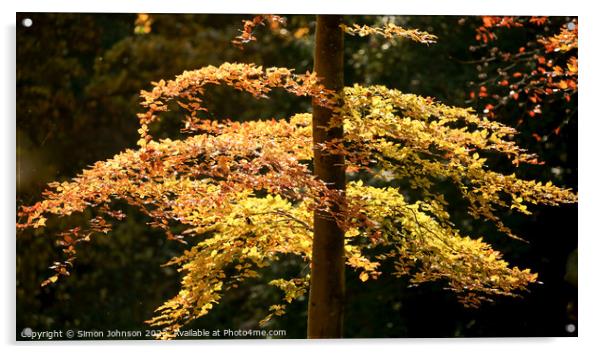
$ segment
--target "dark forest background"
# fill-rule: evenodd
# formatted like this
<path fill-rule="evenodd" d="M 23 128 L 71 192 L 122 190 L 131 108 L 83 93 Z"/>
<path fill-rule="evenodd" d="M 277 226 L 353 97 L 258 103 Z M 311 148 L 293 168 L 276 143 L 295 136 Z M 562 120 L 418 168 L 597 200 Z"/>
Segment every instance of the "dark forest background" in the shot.
<path fill-rule="evenodd" d="M 150 82 L 172 78 L 183 71 L 226 62 L 253 62 L 260 65 L 292 67 L 301 72 L 312 69 L 313 16 L 287 16 L 288 26 L 276 29 L 258 28 L 257 39 L 242 51 L 231 44 L 247 15 L 153 15 L 149 34 L 135 24 L 137 14 L 65 14 L 21 13 L 17 15 L 17 206 L 35 204 L 48 182 L 69 179 L 95 161 L 106 159 L 127 148 L 136 147 L 140 89 L 150 89 Z M 577 206 L 535 207 L 531 216 L 508 215 L 505 219 L 529 244 L 500 236 L 491 226 L 469 220 L 463 208 L 451 211 L 458 224 L 473 235 L 485 235 L 511 264 L 537 271 L 541 280 L 520 298 L 501 298 L 478 309 L 465 309 L 440 283 L 408 288 L 406 280 L 384 275 L 378 281 L 360 282 L 356 274 L 348 272 L 345 336 L 355 338 L 388 337 L 553 336 L 575 336 L 566 329 L 569 324 L 577 325 Z M 178 292 L 180 275 L 172 268 L 159 266 L 182 251 L 184 247 L 145 225 L 145 217 L 131 208 L 126 219 L 108 236 L 98 236 L 82 248 L 71 276 L 51 286 L 41 288 L 39 284 L 53 272 L 47 268 L 61 255 L 52 235 L 62 226 L 59 220 L 44 230 L 21 232 L 17 235 L 17 340 L 22 329 L 143 330 L 154 309 Z M 346 83 L 381 84 L 407 92 L 430 96 L 450 105 L 467 106 L 470 89 L 497 65 L 493 61 L 488 69 L 476 64 L 489 50 L 475 41 L 475 29 L 482 24 L 480 17 L 427 16 L 348 16 L 347 23 L 376 23 L 392 20 L 401 25 L 426 30 L 439 36 L 439 43 L 427 47 L 409 41 L 346 37 Z M 577 189 L 577 115 L 557 134 L 550 133 L 577 107 L 576 101 L 543 105 L 543 115 L 529 119 L 517 104 L 503 109 L 497 118 L 518 128 L 520 144 L 539 154 L 547 165 L 517 171 L 518 175 Z M 258 328 L 258 321 L 268 314 L 267 307 L 279 300 L 280 292 L 258 279 L 226 295 L 208 316 L 198 319 L 186 328 L 223 329 Z M 310 110 L 310 101 L 276 92 L 271 99 L 259 101 L 229 89 L 213 87 L 207 99 L 213 119 L 286 118 L 294 113 Z M 552 35 L 569 18 L 557 17 L 547 27 L 508 29 L 491 45 L 515 49 L 536 38 L 537 34 Z M 306 326 L 306 300 L 291 304 L 285 316 L 273 320 L 267 327 L 287 330 L 287 338 L 305 338 Z M 300 269 L 297 259 L 286 259 L 263 272 L 280 274 Z M 178 120 L 162 120 L 163 136 L 178 137 Z M 20 25 L 23 18 L 33 19 L 31 28 Z"/>

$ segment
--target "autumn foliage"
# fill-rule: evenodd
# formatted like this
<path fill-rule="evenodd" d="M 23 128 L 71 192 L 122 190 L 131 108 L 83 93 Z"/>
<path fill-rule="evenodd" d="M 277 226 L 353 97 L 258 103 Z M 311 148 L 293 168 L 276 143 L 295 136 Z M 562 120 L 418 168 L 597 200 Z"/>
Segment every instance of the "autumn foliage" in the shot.
<path fill-rule="evenodd" d="M 239 31 L 242 32 L 236 38 L 232 40 L 232 44 L 241 49 L 243 49 L 244 45 L 257 39 L 253 33 L 256 27 L 261 25 L 262 26 L 268 25 L 272 30 L 278 29 L 282 25 L 286 25 L 286 18 L 276 15 L 258 15 L 249 20 L 243 20 L 243 29 Z"/>
<path fill-rule="evenodd" d="M 578 91 L 578 22 L 576 18 L 566 22 L 558 28 L 552 27 L 556 33 L 549 35 L 537 35 L 534 39 L 514 48 L 501 48 L 496 45 L 498 34 L 506 32 L 512 29 L 524 30 L 528 28 L 537 29 L 552 25 L 548 17 L 540 17 L 482 16 L 482 25 L 477 28 L 475 38 L 480 44 L 481 48 L 487 49 L 481 60 L 476 61 L 477 67 L 483 80 L 476 83 L 474 88 L 470 93 L 470 99 L 474 102 L 481 102 L 485 106 L 484 113 L 493 118 L 500 109 L 506 106 L 518 105 L 524 107 L 525 118 L 537 118 L 543 114 L 547 104 L 559 100 L 569 102 L 575 98 Z M 563 126 L 569 122 L 566 118 L 552 129 L 557 135 Z M 474 50 L 480 46 L 473 46 Z"/>
<path fill-rule="evenodd" d="M 110 233 L 112 224 L 127 216 L 115 206 L 120 202 L 136 207 L 150 218 L 149 226 L 163 230 L 168 238 L 191 245 L 188 250 L 168 263 L 183 272 L 181 291 L 157 309 L 156 316 L 147 322 L 164 330 L 159 338 L 173 338 L 180 327 L 209 312 L 225 292 L 237 288 L 244 280 L 261 276 L 259 270 L 288 254 L 298 256 L 305 264 L 311 261 L 313 212 L 319 210 L 329 215 L 346 231 L 346 263 L 363 282 L 378 279 L 383 261 L 394 261 L 396 276 L 408 276 L 413 284 L 441 279 L 465 306 L 476 306 L 499 295 L 515 296 L 538 278 L 531 270 L 512 267 L 479 235 L 463 235 L 449 216 L 449 204 L 439 185 L 451 182 L 466 201 L 470 216 L 493 223 L 500 232 L 519 239 L 503 222 L 499 213 L 510 210 L 529 215 L 529 204 L 553 205 L 577 202 L 577 196 L 567 189 L 490 170 L 486 161 L 501 158 L 512 164 L 540 164 L 537 157 L 523 150 L 512 140 L 517 130 L 476 114 L 472 109 L 447 106 L 432 99 L 378 86 L 347 86 L 341 97 L 325 89 L 314 73 L 297 74 L 286 68 L 263 68 L 252 64 L 228 63 L 185 72 L 171 80 L 155 82 L 152 91 L 142 91 L 138 148 L 126 150 L 105 161 L 99 161 L 69 182 L 51 183 L 40 202 L 19 208 L 17 229 L 43 228 L 48 219 L 95 210 L 87 228 L 71 228 L 56 236 L 67 257 L 53 265 L 55 272 L 43 285 L 51 284 L 70 273 L 79 245 L 97 233 Z M 302 112 L 285 119 L 261 119 L 243 123 L 205 119 L 204 92 L 212 85 L 226 85 L 260 99 L 268 98 L 273 89 L 282 89 L 294 95 L 311 97 L 315 102 L 334 109 L 337 116 L 333 124 L 344 124 L 345 138 L 312 147 L 311 114 Z M 311 163 L 315 149 L 345 156 L 349 181 L 345 197 L 314 176 Z M 293 278 L 265 279 L 284 293 L 282 302 L 271 305 L 264 321 L 284 313 L 286 305 L 308 292 L 309 274 Z M 153 125 L 167 111 L 180 112 L 185 139 L 153 139 Z M 351 26 L 346 32 L 387 35 L 390 31 L 428 44 L 436 37 L 417 31 L 401 31 L 391 27 L 371 31 L 369 27 Z M 398 187 L 369 185 L 367 176 L 385 185 L 403 180 L 413 193 Z M 251 40 L 250 33 L 240 40 Z"/>

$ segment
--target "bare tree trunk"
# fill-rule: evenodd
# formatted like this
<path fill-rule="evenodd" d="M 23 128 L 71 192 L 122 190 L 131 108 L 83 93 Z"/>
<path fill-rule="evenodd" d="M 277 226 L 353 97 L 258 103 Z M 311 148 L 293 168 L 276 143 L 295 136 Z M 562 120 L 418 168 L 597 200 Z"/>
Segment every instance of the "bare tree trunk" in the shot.
<path fill-rule="evenodd" d="M 342 338 L 345 283 L 344 232 L 334 220 L 319 212 L 314 213 L 314 227 L 308 319 L 308 338 Z M 340 27 L 342 16 L 334 15 L 318 15 L 315 39 L 314 70 L 322 80 L 326 88 L 341 92 L 344 86 L 343 73 L 343 32 Z M 342 155 L 325 154 L 314 149 L 314 173 L 322 180 L 329 184 L 330 188 L 344 191 L 346 182 L 344 160 Z M 343 126 L 326 129 L 333 114 L 330 109 L 319 106 L 313 102 L 313 144 L 343 137 Z"/>

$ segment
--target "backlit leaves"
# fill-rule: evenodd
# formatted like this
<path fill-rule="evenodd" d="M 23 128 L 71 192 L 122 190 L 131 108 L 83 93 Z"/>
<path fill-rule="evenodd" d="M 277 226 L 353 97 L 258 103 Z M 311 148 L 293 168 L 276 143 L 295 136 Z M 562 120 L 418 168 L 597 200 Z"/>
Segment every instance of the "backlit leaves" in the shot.
<path fill-rule="evenodd" d="M 412 40 L 419 43 L 428 44 L 436 43 L 437 38 L 436 36 L 426 32 L 414 29 L 406 29 L 392 23 L 388 23 L 380 27 L 374 27 L 366 25 L 362 25 L 354 24 L 349 26 L 342 24 L 341 27 L 347 34 L 354 35 L 358 35 L 361 37 L 372 35 L 379 35 L 387 39 L 391 39 L 398 37 Z"/>
<path fill-rule="evenodd" d="M 501 254 L 493 249 L 480 238 L 476 240 L 461 235 L 446 221 L 446 217 L 440 214 L 427 203 L 419 202 L 412 204 L 407 203 L 402 195 L 394 188 L 377 188 L 364 186 L 360 183 L 352 183 L 348 191 L 352 201 L 360 208 L 362 214 L 382 226 L 383 232 L 389 236 L 380 242 L 394 250 L 387 255 L 395 260 L 397 276 L 410 275 L 412 283 L 416 284 L 428 281 L 443 280 L 448 282 L 449 289 L 457 294 L 461 302 L 468 306 L 478 306 L 481 301 L 489 301 L 492 295 L 513 295 L 513 291 L 526 289 L 527 285 L 538 277 L 527 270 L 520 270 L 515 267 L 509 268 L 507 263 L 501 259 Z M 361 280 L 365 282 L 368 278 L 366 273 L 362 273 Z"/>
<path fill-rule="evenodd" d="M 240 30 L 241 34 L 235 38 L 232 42 L 235 46 L 241 49 L 248 43 L 257 39 L 253 34 L 254 29 L 259 25 L 268 25 L 272 30 L 276 30 L 281 26 L 286 25 L 286 18 L 276 15 L 259 15 L 250 20 L 243 20 L 243 28 L 244 29 Z"/>
<path fill-rule="evenodd" d="M 143 13 L 139 13 L 136 18 L 135 23 L 134 33 L 139 35 L 143 35 L 148 34 L 152 31 L 152 26 L 153 20 L 149 14 Z"/>
<path fill-rule="evenodd" d="M 139 149 L 125 151 L 108 160 L 95 163 L 71 181 L 51 184 L 39 203 L 19 208 L 17 229 L 44 227 L 48 218 L 82 213 L 92 208 L 95 213 L 85 229 L 74 228 L 56 236 L 67 258 L 53 266 L 55 273 L 42 285 L 49 285 L 68 273 L 80 242 L 88 241 L 91 235 L 110 233 L 112 223 L 123 219 L 123 213 L 113 208 L 116 200 L 130 204 L 149 217 L 151 227 L 163 230 L 169 239 L 190 244 L 189 250 L 168 262 L 183 272 L 181 291 L 158 308 L 155 316 L 147 322 L 163 329 L 159 338 L 171 339 L 182 326 L 208 313 L 227 291 L 237 288 L 246 279 L 260 277 L 260 270 L 276 262 L 283 255 L 293 255 L 305 264 L 311 264 L 313 213 L 318 210 L 333 218 L 346 232 L 345 248 L 346 262 L 362 282 L 378 279 L 383 261 L 394 261 L 396 275 L 409 276 L 413 284 L 442 279 L 466 306 L 476 306 L 496 295 L 514 295 L 536 279 L 536 274 L 510 266 L 482 238 L 474 239 L 460 233 L 448 216 L 448 203 L 437 186 L 444 180 L 452 183 L 468 203 L 468 214 L 493 222 L 501 232 L 516 238 L 497 215 L 500 210 L 513 210 L 528 214 L 527 204 L 556 204 L 578 201 L 570 190 L 493 171 L 486 166 L 490 156 L 496 155 L 516 164 L 540 164 L 536 157 L 517 146 L 512 140 L 516 130 L 477 115 L 470 109 L 446 106 L 434 100 L 377 86 L 345 88 L 342 98 L 324 90 L 314 74 L 297 75 L 284 68 L 264 69 L 251 64 L 228 63 L 186 72 L 169 81 L 160 80 L 150 92 L 143 92 Z M 260 120 L 242 123 L 203 119 L 203 94 L 209 84 L 226 85 L 262 98 L 278 87 L 296 95 L 308 96 L 326 106 L 341 98 L 345 105 L 335 109 L 337 117 L 331 124 L 344 124 L 345 138 L 313 147 L 310 113 L 300 113 L 287 120 Z M 357 181 L 349 183 L 346 197 L 314 177 L 309 166 L 315 149 L 346 156 L 349 172 L 362 171 L 385 182 L 404 181 L 423 198 L 410 203 L 401 188 L 376 188 Z M 172 107 L 185 110 L 184 130 L 192 135 L 182 140 L 153 140 L 149 125 Z M 287 304 L 307 293 L 309 277 L 267 279 L 284 293 L 282 303 L 272 305 L 262 324 L 284 313 Z"/>
<path fill-rule="evenodd" d="M 483 25 L 477 28 L 477 40 L 484 43 L 477 46 L 471 46 L 471 51 L 476 51 L 480 48 L 488 50 L 480 59 L 470 62 L 476 64 L 479 79 L 469 93 L 470 101 L 482 103 L 483 113 L 490 117 L 494 117 L 505 107 L 516 107 L 525 114 L 517 120 L 519 125 L 526 119 L 536 118 L 547 114 L 546 110 L 557 109 L 550 105 L 555 102 L 567 104 L 576 98 L 578 90 L 578 59 L 577 55 L 578 45 L 578 22 L 576 18 L 559 25 L 556 18 L 556 30 L 552 26 L 552 19 L 547 17 L 500 17 L 482 16 Z M 519 28 L 526 38 L 532 38 L 509 49 L 507 44 L 496 45 L 497 35 L 501 37 L 508 28 Z M 542 140 L 541 135 L 548 135 L 553 132 L 558 135 L 562 127 L 568 124 L 570 117 L 575 114 L 576 108 L 567 111 L 563 118 L 547 131 L 533 136 L 538 141 Z M 542 35 L 540 28 L 545 25 L 552 28 L 553 34 Z"/>
<path fill-rule="evenodd" d="M 560 32 L 554 36 L 541 38 L 539 41 L 545 47 L 547 52 L 567 52 L 573 49 L 578 48 L 578 25 L 575 21 L 575 23 L 570 23 L 570 25 L 563 26 Z"/>
<path fill-rule="evenodd" d="M 294 74 L 293 70 L 285 68 L 269 68 L 265 70 L 260 66 L 252 64 L 225 63 L 217 67 L 209 66 L 193 71 L 186 71 L 173 80 L 167 81 L 162 80 L 154 84 L 154 88 L 149 92 L 141 91 L 142 106 L 148 110 L 144 113 L 137 114 L 141 125 L 139 132 L 141 137 L 137 145 L 144 146 L 153 138 L 149 133 L 149 125 L 158 118 L 158 113 L 167 111 L 169 101 L 176 100 L 180 106 L 188 112 L 183 130 L 191 132 L 206 128 L 212 123 L 200 123 L 199 112 L 204 112 L 202 96 L 207 85 L 225 85 L 241 91 L 245 91 L 257 98 L 266 98 L 271 90 L 278 87 L 298 96 L 310 96 L 320 104 L 327 106 L 333 103 L 332 98 L 332 93 L 318 83 L 318 79 L 314 73 L 308 73 L 301 75 Z"/>

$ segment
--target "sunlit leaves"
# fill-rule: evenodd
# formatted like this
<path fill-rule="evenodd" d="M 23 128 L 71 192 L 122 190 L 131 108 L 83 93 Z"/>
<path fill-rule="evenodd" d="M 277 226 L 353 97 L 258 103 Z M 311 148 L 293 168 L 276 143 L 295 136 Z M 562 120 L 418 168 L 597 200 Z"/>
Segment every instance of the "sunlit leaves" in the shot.
<path fill-rule="evenodd" d="M 285 68 L 264 68 L 253 64 L 225 63 L 217 67 L 209 66 L 193 71 L 187 71 L 178 76 L 173 80 L 156 82 L 151 92 L 141 91 L 142 105 L 148 110 L 144 113 L 137 114 L 141 125 L 139 132 L 141 137 L 137 145 L 144 146 L 152 139 L 148 126 L 157 119 L 159 113 L 167 111 L 169 101 L 176 100 L 187 112 L 183 131 L 192 132 L 208 128 L 210 123 L 200 122 L 199 112 L 208 111 L 202 105 L 202 96 L 207 85 L 225 85 L 241 91 L 245 91 L 257 98 L 266 98 L 271 90 L 278 87 L 298 96 L 310 96 L 317 102 L 325 106 L 332 104 L 332 92 L 326 89 L 319 83 L 315 73 L 308 73 L 301 75 L 294 74 L 293 70 Z"/>
<path fill-rule="evenodd" d="M 387 39 L 391 39 L 397 37 L 409 39 L 418 43 L 429 44 L 436 43 L 437 37 L 427 32 L 414 29 L 406 29 L 392 23 L 388 23 L 381 27 L 374 27 L 366 25 L 362 25 L 354 24 L 350 26 L 342 24 L 341 26 L 346 33 L 352 35 L 358 35 L 361 37 L 372 35 L 379 35 Z"/>
<path fill-rule="evenodd" d="M 560 32 L 554 36 L 541 38 L 539 41 L 545 47 L 547 52 L 567 52 L 573 49 L 578 48 L 578 24 L 575 22 L 571 22 L 570 25 L 563 26 Z"/>
<path fill-rule="evenodd" d="M 477 46 L 471 46 L 471 51 L 475 51 L 479 48 L 487 50 L 480 59 L 470 62 L 476 64 L 479 80 L 474 83 L 469 95 L 472 102 L 482 102 L 483 111 L 487 116 L 493 118 L 506 108 L 513 108 L 523 112 L 517 121 L 519 125 L 526 119 L 537 118 L 554 112 L 545 110 L 553 108 L 552 104 L 556 102 L 565 104 L 573 100 L 578 91 L 577 59 L 578 39 L 578 22 L 576 18 L 558 25 L 561 20 L 544 17 L 500 17 L 482 16 L 483 25 L 477 28 L 477 40 L 484 43 Z M 496 37 L 512 33 L 508 28 L 514 28 L 514 32 L 520 32 L 527 39 L 510 48 L 506 42 L 497 45 Z M 552 128 L 536 136 L 547 135 L 553 131 L 556 135 L 574 114 L 574 110 L 570 108 L 559 122 L 555 122 Z M 553 34 L 547 34 L 548 28 Z"/>
<path fill-rule="evenodd" d="M 535 281 L 537 275 L 517 268 L 509 268 L 507 263 L 501 259 L 501 254 L 480 239 L 476 240 L 461 235 L 446 221 L 446 216 L 437 213 L 436 209 L 431 208 L 425 203 L 408 204 L 397 190 L 393 188 L 380 189 L 352 183 L 348 189 L 350 198 L 369 219 L 382 225 L 388 238 L 381 243 L 392 247 L 394 251 L 387 255 L 395 259 L 397 276 L 410 275 L 413 284 L 429 281 L 442 280 L 448 281 L 449 289 L 457 294 L 461 302 L 468 306 L 478 306 L 482 300 L 489 301 L 491 295 L 513 295 L 514 291 L 525 288 L 528 284 Z M 360 276 L 362 281 L 368 280 L 367 274 L 363 272 Z"/>
<path fill-rule="evenodd" d="M 514 195 L 529 203 L 555 205 L 565 202 L 576 202 L 576 196 L 570 191 L 536 181 L 521 180 L 513 174 L 507 175 L 488 170 L 486 166 L 487 159 L 478 153 L 499 154 L 506 157 L 512 164 L 541 164 L 535 156 L 524 151 L 511 140 L 516 131 L 499 123 L 479 117 L 469 109 L 445 106 L 428 99 L 379 86 L 363 87 L 357 85 L 345 90 L 344 124 L 347 133 L 344 142 L 336 143 L 329 148 L 350 147 L 346 155 L 350 164 L 366 170 L 381 169 L 388 171 L 389 177 L 408 181 L 411 187 L 422 192 L 425 197 L 437 196 L 437 184 L 442 180 L 453 182 L 469 204 L 469 213 L 475 217 L 490 220 L 503 232 L 512 237 L 517 237 L 501 221 L 494 211 L 500 208 L 509 208 L 508 199 Z M 527 213 L 526 207 L 515 205 L 518 211 Z"/>
<path fill-rule="evenodd" d="M 135 26 L 134 33 L 139 35 L 143 35 L 148 34 L 152 31 L 152 26 L 153 20 L 149 14 L 143 13 L 139 13 L 135 21 Z"/>
<path fill-rule="evenodd" d="M 41 283 L 41 286 L 46 286 L 50 284 L 55 283 L 58 279 L 58 275 L 53 275 L 46 280 Z"/>
<path fill-rule="evenodd" d="M 523 25 L 516 17 L 508 16 L 483 16 L 481 17 L 483 25 L 477 28 L 475 38 L 477 41 L 481 41 L 486 43 L 492 40 L 497 39 L 495 33 L 491 31 L 492 28 L 501 27 L 511 28 L 512 27 L 522 27 Z M 544 21 L 548 18 L 542 17 L 537 19 L 537 23 Z"/>
<path fill-rule="evenodd" d="M 263 26 L 267 24 L 272 30 L 277 30 L 281 26 L 286 25 L 286 18 L 276 15 L 258 15 L 249 20 L 243 20 L 243 28 L 244 29 L 240 30 L 241 34 L 231 41 L 237 47 L 241 49 L 248 43 L 257 39 L 253 34 L 254 29 L 259 25 Z"/>
<path fill-rule="evenodd" d="M 227 291 L 237 288 L 246 279 L 260 277 L 260 269 L 277 262 L 282 255 L 297 256 L 301 263 L 310 264 L 312 253 L 313 213 L 318 210 L 334 220 L 346 231 L 345 248 L 346 263 L 363 283 L 379 278 L 383 262 L 394 261 L 396 275 L 409 276 L 413 284 L 442 279 L 466 306 L 476 306 L 496 295 L 514 295 L 536 279 L 536 274 L 510 266 L 485 241 L 461 235 L 450 218 L 446 198 L 437 187 L 443 180 L 452 183 L 468 203 L 468 214 L 493 222 L 502 233 L 516 237 L 497 215 L 501 209 L 529 213 L 527 204 L 557 204 L 578 201 L 570 190 L 489 170 L 487 160 L 495 155 L 515 164 L 540 164 L 536 157 L 520 148 L 512 139 L 517 130 L 476 115 L 471 109 L 446 106 L 431 99 L 378 86 L 345 88 L 342 98 L 325 91 L 314 74 L 296 75 L 286 68 L 263 68 L 248 64 L 225 64 L 184 73 L 169 81 L 160 80 L 150 92 L 142 92 L 144 112 L 140 114 L 140 149 L 125 151 L 108 160 L 95 163 L 71 181 L 50 184 L 41 202 L 20 208 L 18 228 L 43 228 L 51 215 L 64 217 L 94 209 L 86 229 L 74 228 L 56 236 L 67 258 L 53 266 L 55 273 L 43 285 L 53 284 L 70 269 L 79 243 L 89 240 L 91 235 L 110 233 L 112 223 L 126 216 L 114 208 L 116 201 L 136 207 L 149 218 L 149 226 L 163 231 L 169 239 L 191 244 L 190 249 L 168 262 L 183 272 L 181 291 L 158 308 L 155 316 L 147 322 L 163 329 L 160 338 L 171 339 L 182 326 L 208 313 Z M 292 94 L 309 96 L 326 105 L 340 98 L 344 105 L 335 109 L 337 116 L 333 124 L 344 124 L 345 138 L 313 146 L 310 113 L 300 113 L 287 120 L 260 120 L 243 123 L 202 119 L 197 114 L 204 111 L 201 98 L 208 84 L 223 84 L 262 98 L 279 86 Z M 361 171 L 385 182 L 404 181 L 422 197 L 414 202 L 406 201 L 403 188 L 375 188 L 360 181 L 349 183 L 346 195 L 330 188 L 311 174 L 311 160 L 316 149 L 346 156 L 349 171 Z M 180 140 L 153 140 L 148 128 L 174 100 L 185 112 L 185 130 L 192 135 Z M 284 293 L 282 303 L 272 305 L 262 324 L 284 313 L 288 303 L 305 295 L 310 279 L 304 275 L 290 279 L 283 278 L 266 280 Z"/>

